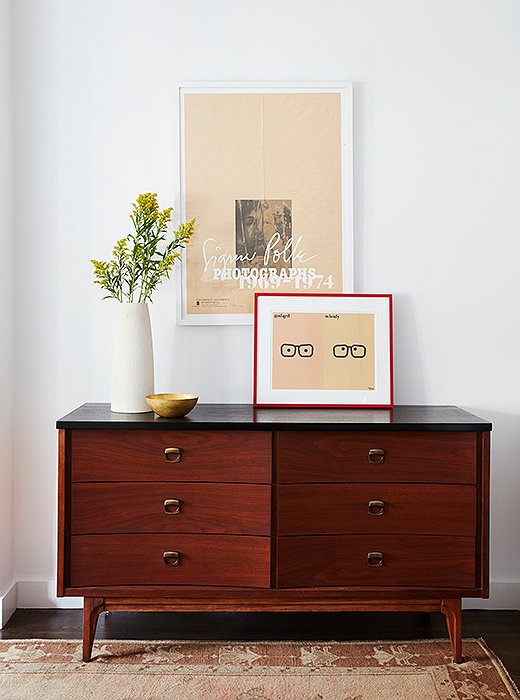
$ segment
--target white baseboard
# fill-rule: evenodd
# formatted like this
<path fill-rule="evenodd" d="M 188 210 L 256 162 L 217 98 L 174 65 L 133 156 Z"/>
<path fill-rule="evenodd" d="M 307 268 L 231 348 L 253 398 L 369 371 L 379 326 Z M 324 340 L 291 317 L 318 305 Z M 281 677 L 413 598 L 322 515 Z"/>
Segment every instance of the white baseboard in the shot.
<path fill-rule="evenodd" d="M 17 608 L 50 608 L 75 609 L 83 607 L 83 597 L 74 597 L 58 598 L 55 592 L 57 583 L 53 580 L 33 580 L 31 581 L 18 581 L 9 586 L 5 594 L 0 596 L 0 622 L 2 628 Z M 520 609 L 520 582 L 490 582 L 490 599 L 467 598 L 462 602 L 465 609 L 495 609 L 516 610 Z"/>
<path fill-rule="evenodd" d="M 520 582 L 490 582 L 490 599 L 468 598 L 464 599 L 463 604 L 464 609 L 516 610 L 520 609 Z"/>
<path fill-rule="evenodd" d="M 46 609 L 65 608 L 70 609 L 79 608 L 83 608 L 83 598 L 79 597 L 74 597 L 58 598 L 56 594 L 56 584 L 55 580 L 14 581 L 9 587 L 4 595 L 0 595 L 0 629 L 3 628 L 16 609 L 22 608 L 37 609 Z"/>
<path fill-rule="evenodd" d="M 17 586 L 16 582 L 12 582 L 9 586 L 4 594 L 0 596 L 0 629 L 2 629 L 15 611 L 17 607 Z"/>
<path fill-rule="evenodd" d="M 32 581 L 17 581 L 17 608 L 65 608 L 69 609 L 74 608 L 83 608 L 83 597 L 72 597 L 58 598 L 56 594 L 56 580 L 34 580 Z"/>

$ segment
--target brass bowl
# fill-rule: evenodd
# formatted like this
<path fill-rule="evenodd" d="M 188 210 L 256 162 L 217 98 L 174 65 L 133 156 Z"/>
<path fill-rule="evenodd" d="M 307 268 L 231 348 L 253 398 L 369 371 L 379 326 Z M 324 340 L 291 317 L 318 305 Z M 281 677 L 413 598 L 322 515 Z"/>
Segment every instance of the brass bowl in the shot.
<path fill-rule="evenodd" d="M 170 418 L 180 418 L 186 416 L 195 406 L 199 397 L 191 394 L 161 393 L 149 395 L 145 397 L 148 404 L 153 411 L 161 417 Z"/>

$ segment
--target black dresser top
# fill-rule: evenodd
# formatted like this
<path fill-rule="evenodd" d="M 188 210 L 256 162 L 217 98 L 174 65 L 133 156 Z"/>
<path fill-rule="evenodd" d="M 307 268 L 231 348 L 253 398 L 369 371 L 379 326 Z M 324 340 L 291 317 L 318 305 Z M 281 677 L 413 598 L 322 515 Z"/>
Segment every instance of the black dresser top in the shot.
<path fill-rule="evenodd" d="M 301 408 L 255 408 L 249 404 L 198 404 L 187 417 L 180 419 L 161 418 L 153 413 L 131 414 L 111 413 L 109 403 L 86 403 L 57 421 L 57 428 L 64 429 L 250 429 L 263 430 L 281 429 L 288 430 L 399 430 L 443 431 L 490 431 L 492 427 L 490 422 L 454 406 L 397 406 L 393 409 L 349 409 L 329 408 L 325 409 Z"/>

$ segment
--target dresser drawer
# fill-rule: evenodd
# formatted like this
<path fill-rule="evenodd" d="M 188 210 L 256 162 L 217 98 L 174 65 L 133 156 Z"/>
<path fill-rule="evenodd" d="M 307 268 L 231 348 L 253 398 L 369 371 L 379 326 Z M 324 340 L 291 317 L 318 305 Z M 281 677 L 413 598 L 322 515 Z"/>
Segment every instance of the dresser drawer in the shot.
<path fill-rule="evenodd" d="M 468 537 L 365 535 L 337 536 L 280 537 L 278 541 L 278 587 L 351 586 L 408 586 L 471 588 L 475 586 L 475 539 Z M 377 557 L 382 553 L 382 561 Z"/>
<path fill-rule="evenodd" d="M 270 535 L 271 487 L 267 485 L 251 484 L 171 483 L 121 483 L 106 482 L 102 483 L 76 483 L 72 485 L 71 534 L 146 533 L 201 533 Z"/>
<path fill-rule="evenodd" d="M 270 587 L 270 538 L 223 535 L 115 535 L 78 535 L 71 538 L 70 572 L 71 586 L 76 587 L 126 585 L 172 585 Z M 176 560 L 174 553 L 178 553 L 178 565 L 173 565 Z M 166 559 L 165 553 L 171 553 Z"/>
<path fill-rule="evenodd" d="M 462 483 L 473 484 L 476 480 L 477 439 L 474 432 L 395 432 L 371 431 L 357 432 L 313 431 L 303 432 L 281 431 L 279 435 L 278 465 L 280 483 L 326 482 L 359 482 Z"/>
<path fill-rule="evenodd" d="M 182 430 L 74 430 L 72 434 L 72 480 L 77 482 L 94 481 L 177 481 L 271 483 L 271 433 L 258 431 Z"/>
<path fill-rule="evenodd" d="M 393 484 L 280 484 L 278 495 L 278 535 L 320 534 L 409 534 L 471 536 L 476 536 L 476 487 L 469 485 L 417 484 Z"/>

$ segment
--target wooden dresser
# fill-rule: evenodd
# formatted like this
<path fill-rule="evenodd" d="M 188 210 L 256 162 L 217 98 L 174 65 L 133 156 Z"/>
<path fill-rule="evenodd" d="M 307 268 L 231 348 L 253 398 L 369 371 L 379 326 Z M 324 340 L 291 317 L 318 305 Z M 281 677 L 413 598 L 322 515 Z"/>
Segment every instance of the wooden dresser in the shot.
<path fill-rule="evenodd" d="M 411 610 L 444 612 L 456 662 L 461 660 L 461 598 L 488 596 L 489 422 L 452 406 L 399 406 L 392 410 L 304 409 L 255 409 L 248 405 L 198 405 L 186 419 L 160 419 L 151 414 L 111 414 L 108 404 L 85 404 L 57 422 L 59 433 L 58 596 L 84 596 L 83 659 L 89 661 L 99 612 L 106 611 L 285 611 Z"/>

